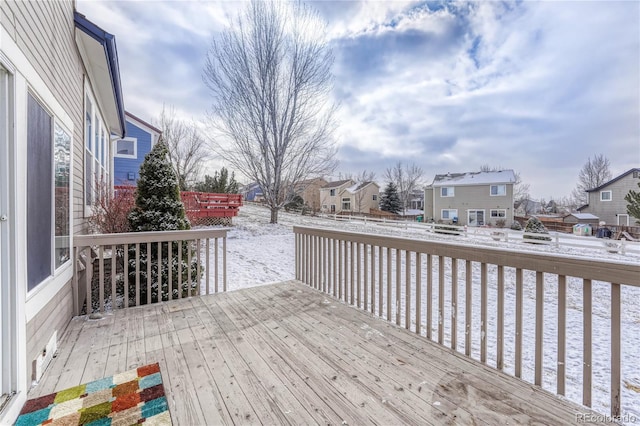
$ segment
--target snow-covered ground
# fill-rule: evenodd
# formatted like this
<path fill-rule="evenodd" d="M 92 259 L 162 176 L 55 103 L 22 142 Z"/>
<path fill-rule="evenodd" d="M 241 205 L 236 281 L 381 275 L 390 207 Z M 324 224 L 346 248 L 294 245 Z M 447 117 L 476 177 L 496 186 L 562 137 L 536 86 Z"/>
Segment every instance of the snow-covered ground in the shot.
<path fill-rule="evenodd" d="M 422 239 L 452 241 L 462 244 L 498 247 L 520 251 L 525 250 L 585 257 L 591 259 L 607 259 L 634 263 L 640 261 L 637 253 L 623 255 L 603 252 L 599 247 L 562 247 L 525 245 L 520 242 L 497 242 L 470 235 L 466 237 L 428 233 L 358 221 L 338 222 L 323 218 L 301 216 L 281 212 L 278 225 L 269 224 L 269 211 L 261 206 L 247 205 L 242 208 L 228 235 L 227 248 L 228 289 L 232 290 L 293 279 L 295 262 L 293 226 L 299 225 Z M 622 354 L 623 414 L 640 422 L 640 368 L 637 360 L 640 355 L 640 289 L 624 286 L 622 294 Z M 608 283 L 593 282 L 593 409 L 605 414 L 609 414 L 610 340 L 610 287 Z M 582 280 L 569 278 L 567 284 L 567 323 L 566 396 L 573 401 L 582 403 Z M 544 364 L 543 386 L 552 392 L 556 391 L 557 303 L 557 285 L 555 277 L 547 276 L 545 286 Z M 524 290 L 523 378 L 533 383 L 535 322 L 527 319 L 535 317 L 535 273 L 525 273 Z M 514 374 L 515 298 L 514 271 L 505 268 L 505 371 Z M 495 366 L 497 320 L 496 315 L 496 268 L 489 266 L 487 343 L 488 364 Z M 472 356 L 477 360 L 480 356 L 480 322 L 479 265 L 474 266 Z M 458 291 L 457 341 L 459 350 L 464 348 L 464 269 L 460 264 Z M 448 260 L 443 266 L 445 273 L 445 344 L 450 345 L 451 264 Z M 438 273 L 434 271 L 434 296 L 433 307 L 437 306 Z M 437 337 L 437 309 L 433 309 L 432 330 Z M 395 305 L 395 293 L 391 305 Z M 434 261 L 434 268 L 440 267 Z"/>

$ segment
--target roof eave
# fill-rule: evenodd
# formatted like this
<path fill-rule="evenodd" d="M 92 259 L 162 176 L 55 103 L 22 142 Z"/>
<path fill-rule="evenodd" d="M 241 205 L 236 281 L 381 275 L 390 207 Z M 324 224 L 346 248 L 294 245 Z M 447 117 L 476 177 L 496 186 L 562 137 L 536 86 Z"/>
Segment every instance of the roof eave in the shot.
<path fill-rule="evenodd" d="M 109 90 L 101 87 L 93 87 L 97 91 L 96 95 L 100 97 L 107 116 L 109 131 L 121 137 L 125 136 L 126 127 L 125 122 L 125 112 L 120 77 L 115 36 L 106 32 L 90 21 L 83 15 L 75 11 L 74 16 L 76 31 L 76 39 L 82 59 L 94 85 L 100 86 L 99 81 L 109 80 Z M 95 45 L 90 45 L 94 42 L 103 49 L 96 49 Z"/>

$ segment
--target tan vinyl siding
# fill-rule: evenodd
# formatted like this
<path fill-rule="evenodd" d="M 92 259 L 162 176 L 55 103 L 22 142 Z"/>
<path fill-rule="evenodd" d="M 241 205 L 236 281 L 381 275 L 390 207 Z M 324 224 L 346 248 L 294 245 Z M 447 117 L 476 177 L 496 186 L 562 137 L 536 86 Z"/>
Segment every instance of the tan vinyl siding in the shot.
<path fill-rule="evenodd" d="M 73 171 L 74 175 L 73 186 L 73 214 L 74 234 L 84 233 L 83 189 L 84 181 L 83 141 L 84 133 L 83 107 L 84 89 L 84 70 L 76 46 L 74 37 L 73 3 L 69 1 L 61 1 L 17 2 L 12 0 L 0 3 L 2 11 L 2 25 L 12 34 L 17 34 L 14 40 L 18 46 L 72 119 L 74 126 L 73 136 L 74 146 Z"/>
<path fill-rule="evenodd" d="M 27 378 L 30 385 L 32 370 L 32 363 L 46 346 L 56 329 L 58 333 L 58 340 L 60 339 L 73 315 L 73 308 L 71 283 L 69 281 L 33 319 L 27 323 L 26 327 L 27 345 L 27 366 L 29 373 Z"/>
<path fill-rule="evenodd" d="M 434 209 L 433 197 L 434 189 L 432 188 L 426 188 L 424 191 L 424 221 L 435 220 Z"/>
<path fill-rule="evenodd" d="M 513 220 L 513 184 L 506 184 L 506 195 L 502 196 L 490 196 L 490 184 L 484 185 L 454 186 L 454 197 L 441 197 L 441 187 L 436 187 L 432 190 L 435 191 L 435 202 L 433 206 L 433 218 L 437 221 L 441 219 L 441 209 L 458 209 L 458 225 L 466 225 L 468 217 L 468 210 L 484 210 L 485 223 L 491 222 L 495 226 L 495 218 L 490 218 L 490 209 L 506 210 L 506 217 L 507 227 Z M 433 196 L 431 193 L 425 192 L 426 196 Z M 425 199 L 425 205 L 429 205 L 429 201 Z"/>

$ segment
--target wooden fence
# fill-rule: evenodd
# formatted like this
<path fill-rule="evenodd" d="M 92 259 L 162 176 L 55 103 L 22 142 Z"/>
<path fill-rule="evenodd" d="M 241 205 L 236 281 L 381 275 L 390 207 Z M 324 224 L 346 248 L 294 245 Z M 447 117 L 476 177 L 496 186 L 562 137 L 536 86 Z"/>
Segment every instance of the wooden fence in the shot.
<path fill-rule="evenodd" d="M 544 316 L 546 299 L 556 293 L 557 317 L 553 324 L 557 329 L 557 350 L 555 356 L 556 394 L 565 395 L 567 332 L 567 298 L 568 280 L 577 281 L 582 290 L 582 380 L 582 404 L 592 407 L 593 281 L 603 281 L 610 289 L 610 300 L 596 299 L 598 303 L 610 302 L 610 403 L 612 417 L 621 414 L 621 292 L 624 287 L 640 287 L 640 263 L 608 262 L 564 256 L 519 252 L 490 248 L 303 227 L 294 227 L 296 279 L 343 301 L 443 344 L 472 357 L 472 338 L 479 339 L 479 360 L 487 365 L 488 354 L 487 337 L 489 313 L 495 314 L 495 354 L 490 354 L 498 370 L 505 371 L 505 308 L 515 313 L 515 362 L 514 375 L 523 378 L 523 336 L 523 323 L 535 335 L 534 384 L 542 386 L 544 367 L 543 331 L 548 319 Z M 531 291 L 527 298 L 535 300 L 535 321 L 534 326 L 523 314 L 523 291 Z M 508 296 L 515 306 L 505 306 L 505 284 L 516 291 Z M 480 298 L 479 318 L 473 303 L 479 292 Z M 488 287 L 495 298 L 488 299 Z M 493 277 L 490 283 L 488 272 L 490 268 Z"/>
<path fill-rule="evenodd" d="M 227 290 L 226 257 L 227 229 L 199 230 L 80 235 L 74 237 L 74 253 L 75 265 L 73 282 L 74 310 L 75 315 L 110 310 L 209 293 Z"/>

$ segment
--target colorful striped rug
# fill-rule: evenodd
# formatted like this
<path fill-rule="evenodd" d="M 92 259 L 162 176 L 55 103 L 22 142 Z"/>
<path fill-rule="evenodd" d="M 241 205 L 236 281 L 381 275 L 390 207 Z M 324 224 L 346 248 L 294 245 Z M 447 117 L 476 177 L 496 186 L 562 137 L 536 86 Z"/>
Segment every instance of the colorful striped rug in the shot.
<path fill-rule="evenodd" d="M 155 363 L 122 373 L 27 401 L 16 422 L 16 426 L 31 425 L 64 425 L 109 426 L 128 425 L 144 423 L 145 426 L 156 425 L 172 425 L 164 390 L 159 365 Z"/>

